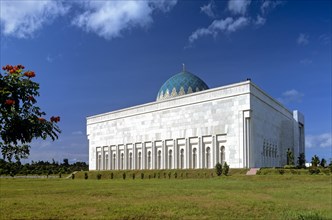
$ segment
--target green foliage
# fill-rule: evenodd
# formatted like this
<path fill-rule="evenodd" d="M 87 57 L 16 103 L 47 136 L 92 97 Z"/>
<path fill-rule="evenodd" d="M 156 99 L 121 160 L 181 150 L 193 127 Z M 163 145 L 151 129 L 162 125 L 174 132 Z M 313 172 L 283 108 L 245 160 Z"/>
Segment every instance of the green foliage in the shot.
<path fill-rule="evenodd" d="M 177 172 L 174 173 L 174 177 L 176 180 L 177 176 Z"/>
<path fill-rule="evenodd" d="M 306 162 L 305 158 L 305 154 L 304 153 L 300 153 L 300 154 L 297 161 L 298 167 L 299 168 L 306 168 L 305 164 Z"/>
<path fill-rule="evenodd" d="M 75 174 L 73 172 L 71 175 L 72 180 L 73 179 L 75 179 Z"/>
<path fill-rule="evenodd" d="M 293 169 L 298 168 L 294 165 L 286 165 L 285 164 L 284 169 Z"/>
<path fill-rule="evenodd" d="M 290 148 L 288 148 L 287 153 L 287 165 L 294 165 L 294 155 L 292 151 L 291 152 Z"/>
<path fill-rule="evenodd" d="M 222 174 L 222 164 L 218 162 L 215 166 L 215 168 L 217 176 L 221 176 Z"/>
<path fill-rule="evenodd" d="M 99 172 L 97 175 L 97 179 L 100 180 L 102 176 Z"/>
<path fill-rule="evenodd" d="M 125 181 L 126 178 L 126 173 L 123 173 L 122 176 Z"/>
<path fill-rule="evenodd" d="M 227 176 L 229 172 L 229 166 L 225 161 L 223 168 L 223 172 L 222 170 L 223 174 L 223 175 Z"/>
<path fill-rule="evenodd" d="M 320 173 L 320 169 L 315 166 L 309 168 L 309 173 L 312 174 L 319 174 Z"/>
<path fill-rule="evenodd" d="M 29 143 L 35 138 L 41 138 L 45 140 L 48 136 L 53 140 L 57 139 L 60 132 L 60 130 L 56 123 L 60 121 L 60 117 L 51 117 L 50 122 L 43 117 L 47 114 L 36 105 L 37 101 L 36 99 L 39 95 L 39 84 L 33 81 L 32 79 L 36 74 L 32 71 L 24 71 L 24 66 L 21 65 L 13 66 L 8 65 L 2 68 L 6 73 L 0 75 L 0 147 L 3 158 L 10 162 L 14 159 L 17 161 L 28 156 L 30 151 L 30 147 Z"/>
<path fill-rule="evenodd" d="M 111 172 L 110 177 L 112 180 L 114 177 L 114 176 L 113 172 Z"/>
<path fill-rule="evenodd" d="M 84 174 L 84 179 L 88 179 L 88 173 L 86 171 Z"/>
<path fill-rule="evenodd" d="M 278 169 L 279 174 L 283 175 L 285 172 L 285 170 L 283 169 Z"/>
<path fill-rule="evenodd" d="M 327 162 L 323 157 L 320 162 L 320 166 L 324 168 L 326 167 L 326 164 Z"/>
<path fill-rule="evenodd" d="M 135 177 L 135 173 L 132 174 L 132 178 L 134 181 Z"/>
<path fill-rule="evenodd" d="M 75 171 L 79 171 L 82 170 L 87 171 L 88 169 L 88 165 L 84 162 L 76 162 L 72 164 L 69 164 L 65 159 L 63 164 L 57 162 L 53 161 L 51 163 L 47 161 L 40 161 L 36 162 L 32 161 L 31 163 L 21 164 L 19 161 L 15 162 L 9 162 L 2 159 L 0 159 L 0 175 L 43 175 L 60 174 L 58 175 L 65 173 L 69 174 Z"/>
<path fill-rule="evenodd" d="M 141 173 L 141 179 L 144 179 L 144 173 Z"/>
<path fill-rule="evenodd" d="M 319 165 L 320 161 L 319 157 L 316 155 L 315 154 L 312 158 L 311 162 L 313 167 L 317 167 Z"/>

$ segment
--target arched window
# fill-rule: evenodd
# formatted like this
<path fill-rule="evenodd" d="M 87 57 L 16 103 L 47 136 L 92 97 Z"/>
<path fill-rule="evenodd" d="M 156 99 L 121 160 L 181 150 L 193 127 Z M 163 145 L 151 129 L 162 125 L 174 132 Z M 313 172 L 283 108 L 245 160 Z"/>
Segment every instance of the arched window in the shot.
<path fill-rule="evenodd" d="M 210 147 L 207 147 L 206 150 L 206 168 L 210 168 Z"/>
<path fill-rule="evenodd" d="M 169 150 L 168 163 L 168 169 L 172 169 L 172 150 Z"/>
<path fill-rule="evenodd" d="M 180 168 L 183 169 L 184 169 L 184 149 L 181 149 L 180 154 Z"/>
<path fill-rule="evenodd" d="M 98 154 L 98 156 L 97 161 L 98 159 L 97 164 L 97 170 L 100 170 L 101 168 L 101 154 Z"/>
<path fill-rule="evenodd" d="M 193 161 L 192 159 L 193 163 L 193 167 L 192 165 L 193 169 L 194 169 L 198 168 L 197 167 L 196 163 L 197 165 L 197 150 L 195 147 L 193 150 Z"/>
<path fill-rule="evenodd" d="M 109 155 L 107 154 L 105 154 L 105 166 L 104 166 L 106 171 L 107 170 L 110 168 L 108 168 L 109 160 Z"/>
<path fill-rule="evenodd" d="M 120 164 L 120 169 L 123 170 L 124 162 L 124 153 L 121 153 Z"/>
<path fill-rule="evenodd" d="M 148 159 L 147 157 L 148 161 L 148 169 L 151 169 L 151 151 L 148 151 Z"/>
<path fill-rule="evenodd" d="M 142 159 L 141 155 L 141 152 L 139 152 L 138 155 L 138 168 L 140 171 L 141 167 L 141 162 L 142 164 L 141 157 Z"/>
<path fill-rule="evenodd" d="M 161 150 L 158 151 L 157 165 L 157 169 L 161 169 Z"/>
<path fill-rule="evenodd" d="M 132 169 L 132 152 L 130 152 L 129 157 L 129 169 Z"/>
<path fill-rule="evenodd" d="M 221 164 L 224 164 L 225 162 L 225 147 L 223 146 L 221 146 L 220 151 L 220 160 Z"/>
<path fill-rule="evenodd" d="M 112 164 L 113 162 L 112 167 L 115 171 L 116 158 L 116 154 L 113 154 L 113 161 Z"/>

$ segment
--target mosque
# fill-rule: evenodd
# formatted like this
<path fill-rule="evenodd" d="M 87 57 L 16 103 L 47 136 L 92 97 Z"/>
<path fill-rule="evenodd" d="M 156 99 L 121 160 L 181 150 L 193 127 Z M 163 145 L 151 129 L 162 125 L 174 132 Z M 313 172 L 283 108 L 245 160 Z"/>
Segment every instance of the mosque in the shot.
<path fill-rule="evenodd" d="M 157 94 L 156 101 L 128 108 L 87 117 L 87 135 L 89 143 L 89 170 L 130 170 L 153 169 L 200 169 L 205 168 L 212 169 L 217 162 L 229 164 L 231 168 L 245 168 L 276 167 L 285 166 L 287 159 L 287 149 L 291 150 L 296 158 L 305 151 L 304 142 L 304 117 L 298 110 L 292 111 L 288 110 L 279 102 L 270 96 L 249 80 L 219 87 L 210 89 L 206 83 L 197 76 L 183 69 L 181 72 L 168 79 L 161 87 Z"/>

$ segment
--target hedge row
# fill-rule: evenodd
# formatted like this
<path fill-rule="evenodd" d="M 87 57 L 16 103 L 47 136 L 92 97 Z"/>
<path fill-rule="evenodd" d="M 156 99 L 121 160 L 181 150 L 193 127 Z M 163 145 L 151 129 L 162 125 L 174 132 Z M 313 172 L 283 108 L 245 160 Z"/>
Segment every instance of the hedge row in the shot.
<path fill-rule="evenodd" d="M 311 175 L 315 174 L 324 175 L 331 175 L 331 170 L 328 168 L 319 168 L 309 167 L 311 168 L 303 169 L 296 169 L 278 168 L 266 168 L 260 169 L 257 173 L 257 175 Z"/>
<path fill-rule="evenodd" d="M 107 170 L 109 171 L 81 171 L 75 174 L 75 178 L 82 179 L 171 179 L 195 179 L 208 178 L 217 177 L 215 169 L 200 169 L 194 170 L 190 169 L 186 170 L 180 169 L 182 170 L 129 170 L 121 171 L 117 170 L 113 171 Z M 248 169 L 230 169 L 229 175 L 245 175 Z"/>

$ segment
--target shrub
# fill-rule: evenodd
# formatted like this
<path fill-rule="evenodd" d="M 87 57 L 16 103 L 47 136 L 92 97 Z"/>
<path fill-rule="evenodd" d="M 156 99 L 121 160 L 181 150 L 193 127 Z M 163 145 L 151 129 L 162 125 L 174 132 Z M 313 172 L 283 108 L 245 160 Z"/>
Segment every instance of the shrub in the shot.
<path fill-rule="evenodd" d="M 297 167 L 294 165 L 286 165 L 285 164 L 284 169 L 295 169 Z"/>
<path fill-rule="evenodd" d="M 154 173 L 154 178 L 156 178 L 156 173 Z"/>
<path fill-rule="evenodd" d="M 283 175 L 285 172 L 285 170 L 283 169 L 278 169 L 279 174 Z"/>
<path fill-rule="evenodd" d="M 158 179 L 160 179 L 160 173 L 157 174 Z"/>
<path fill-rule="evenodd" d="M 227 176 L 229 172 L 229 166 L 225 161 L 222 171 L 225 176 Z"/>
<path fill-rule="evenodd" d="M 177 176 L 177 172 L 174 173 L 174 177 L 176 180 Z"/>
<path fill-rule="evenodd" d="M 102 176 L 99 172 L 97 175 L 97 179 L 100 180 Z"/>
<path fill-rule="evenodd" d="M 168 173 L 168 177 L 170 180 L 171 176 L 171 172 Z"/>
<path fill-rule="evenodd" d="M 126 173 L 122 173 L 124 174 L 122 175 L 124 180 L 126 179 Z"/>
<path fill-rule="evenodd" d="M 59 178 L 62 178 L 62 174 L 63 173 L 59 172 Z"/>
<path fill-rule="evenodd" d="M 166 178 L 166 173 L 164 171 L 164 178 Z"/>
<path fill-rule="evenodd" d="M 110 175 L 110 178 L 113 179 L 114 177 L 113 171 Z"/>
<path fill-rule="evenodd" d="M 74 179 L 75 179 L 75 174 L 73 172 L 71 178 Z"/>
<path fill-rule="evenodd" d="M 221 176 L 222 174 L 222 164 L 218 162 L 215 166 L 215 168 L 217 176 Z"/>
<path fill-rule="evenodd" d="M 141 179 L 144 179 L 144 173 L 141 173 Z"/>
<path fill-rule="evenodd" d="M 148 178 L 151 179 L 151 175 L 149 173 Z"/>
<path fill-rule="evenodd" d="M 135 177 L 135 173 L 132 174 L 132 178 L 134 181 Z"/>
<path fill-rule="evenodd" d="M 320 170 L 316 167 L 311 167 L 309 168 L 309 172 L 312 176 L 312 174 L 319 174 L 320 172 Z"/>
<path fill-rule="evenodd" d="M 88 174 L 89 173 L 85 172 L 84 177 L 86 179 L 88 179 Z"/>

